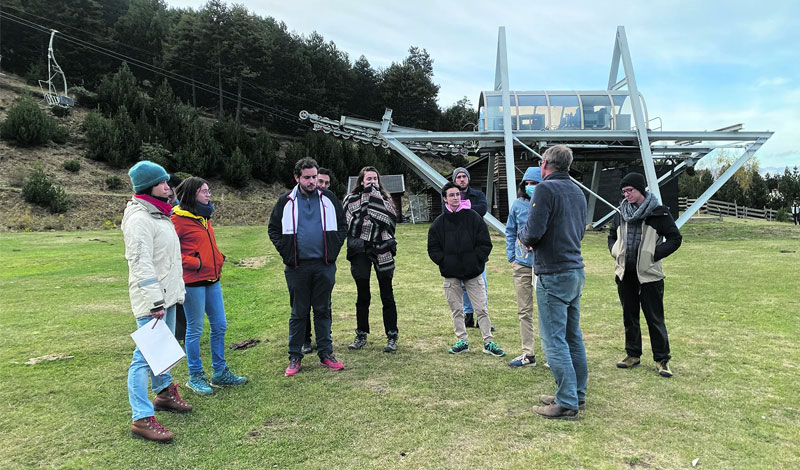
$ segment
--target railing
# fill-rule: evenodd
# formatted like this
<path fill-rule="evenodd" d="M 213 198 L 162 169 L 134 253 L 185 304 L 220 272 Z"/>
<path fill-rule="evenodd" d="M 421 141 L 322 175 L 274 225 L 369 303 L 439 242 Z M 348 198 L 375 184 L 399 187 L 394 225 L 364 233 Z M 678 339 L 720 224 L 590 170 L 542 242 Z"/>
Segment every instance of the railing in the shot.
<path fill-rule="evenodd" d="M 735 203 L 714 200 L 710 200 L 697 211 L 718 216 L 726 216 L 740 218 L 760 219 L 772 221 L 776 221 L 776 210 L 766 208 L 762 209 L 749 208 L 745 206 L 740 206 Z M 697 200 L 695 199 L 683 197 L 678 197 L 679 206 L 679 210 L 685 210 Z"/>

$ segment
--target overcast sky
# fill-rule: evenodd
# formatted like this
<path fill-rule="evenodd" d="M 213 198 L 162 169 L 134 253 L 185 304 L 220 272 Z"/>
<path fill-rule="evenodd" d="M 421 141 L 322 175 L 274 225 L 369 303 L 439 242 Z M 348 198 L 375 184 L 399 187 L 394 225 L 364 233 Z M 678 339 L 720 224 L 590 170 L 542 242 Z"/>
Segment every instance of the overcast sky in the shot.
<path fill-rule="evenodd" d="M 316 31 L 348 53 L 352 62 L 363 54 L 376 69 L 404 60 L 411 45 L 425 48 L 434 60 L 434 82 L 440 86 L 439 104 L 445 108 L 466 95 L 475 105 L 481 90 L 493 89 L 498 28 L 505 25 L 511 90 L 598 90 L 606 88 L 617 25 L 625 26 L 638 85 L 646 101 L 650 117 L 662 117 L 664 130 L 711 130 L 738 123 L 744 124 L 744 130 L 776 132 L 758 154 L 762 168 L 800 165 L 800 150 L 797 145 L 800 126 L 800 1 L 638 1 L 492 2 L 467 0 L 383 2 L 379 1 L 239 0 L 250 11 L 285 22 L 289 29 L 304 36 Z M 202 8 L 204 0 L 167 0 L 168 6 Z"/>

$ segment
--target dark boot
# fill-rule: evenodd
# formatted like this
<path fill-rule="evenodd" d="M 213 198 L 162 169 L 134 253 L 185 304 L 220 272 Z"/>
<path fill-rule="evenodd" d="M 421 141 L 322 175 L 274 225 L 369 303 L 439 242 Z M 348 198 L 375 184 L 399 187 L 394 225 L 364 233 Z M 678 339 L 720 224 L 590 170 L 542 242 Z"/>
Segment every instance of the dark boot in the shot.
<path fill-rule="evenodd" d="M 192 411 L 192 406 L 183 400 L 178 393 L 177 388 L 177 384 L 171 384 L 156 395 L 153 401 L 154 409 L 157 411 L 168 411 L 176 413 L 184 413 Z"/>
<path fill-rule="evenodd" d="M 396 331 L 389 331 L 387 334 L 387 343 L 384 348 L 384 352 L 391 353 L 395 353 L 397 350 L 397 342 L 399 333 L 395 330 Z"/>
<path fill-rule="evenodd" d="M 153 416 L 151 416 L 134 421 L 131 425 L 131 437 L 137 439 L 143 439 L 167 444 L 173 442 L 174 434 L 159 424 Z"/>
<path fill-rule="evenodd" d="M 359 350 L 366 345 L 367 341 L 367 333 L 363 331 L 359 330 L 355 330 L 356 336 L 352 344 L 348 346 L 348 349 L 353 350 Z"/>
<path fill-rule="evenodd" d="M 465 314 L 465 327 L 468 328 L 472 328 L 476 327 L 474 320 L 474 315 L 470 313 L 471 314 Z"/>

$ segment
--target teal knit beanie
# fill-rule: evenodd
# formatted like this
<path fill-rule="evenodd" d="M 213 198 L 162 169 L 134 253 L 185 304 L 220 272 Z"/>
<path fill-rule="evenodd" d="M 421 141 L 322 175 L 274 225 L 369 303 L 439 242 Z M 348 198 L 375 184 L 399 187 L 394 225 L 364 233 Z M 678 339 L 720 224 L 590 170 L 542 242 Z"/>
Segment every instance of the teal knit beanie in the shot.
<path fill-rule="evenodd" d="M 155 163 L 148 161 L 140 161 L 131 168 L 128 173 L 135 193 L 139 193 L 163 181 L 167 181 L 170 177 L 163 167 Z"/>

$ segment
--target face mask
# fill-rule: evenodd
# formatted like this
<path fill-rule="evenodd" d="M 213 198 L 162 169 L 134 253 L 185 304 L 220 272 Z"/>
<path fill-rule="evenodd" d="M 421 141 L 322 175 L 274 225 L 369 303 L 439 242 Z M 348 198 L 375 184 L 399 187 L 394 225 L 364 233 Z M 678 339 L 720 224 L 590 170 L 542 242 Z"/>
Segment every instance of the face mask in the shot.
<path fill-rule="evenodd" d="M 525 192 L 531 199 L 533 195 L 535 190 L 535 185 L 527 185 L 529 186 L 525 186 Z"/>

